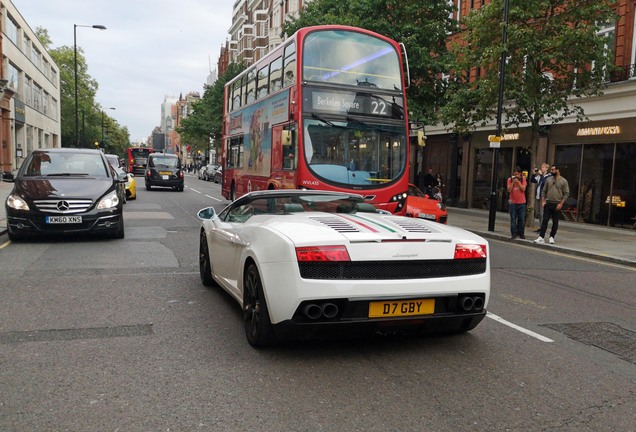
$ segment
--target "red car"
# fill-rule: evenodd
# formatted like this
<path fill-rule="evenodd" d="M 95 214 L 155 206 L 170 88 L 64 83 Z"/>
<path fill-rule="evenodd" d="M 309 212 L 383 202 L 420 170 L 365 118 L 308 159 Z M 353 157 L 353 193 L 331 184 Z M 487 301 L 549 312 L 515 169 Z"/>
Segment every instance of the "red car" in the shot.
<path fill-rule="evenodd" d="M 444 203 L 425 194 L 416 186 L 412 184 L 409 184 L 407 200 L 406 201 L 406 216 L 420 218 L 444 224 L 447 224 L 447 211 Z"/>

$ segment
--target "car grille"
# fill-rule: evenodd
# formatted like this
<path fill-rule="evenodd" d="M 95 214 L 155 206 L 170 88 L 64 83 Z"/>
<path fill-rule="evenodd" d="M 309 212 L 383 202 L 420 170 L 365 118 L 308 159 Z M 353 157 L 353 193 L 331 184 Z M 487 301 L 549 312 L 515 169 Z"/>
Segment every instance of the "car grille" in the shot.
<path fill-rule="evenodd" d="M 310 279 L 355 280 L 417 279 L 465 276 L 486 273 L 486 258 L 476 258 L 476 259 L 420 260 L 398 261 L 369 261 L 347 262 L 305 262 L 299 263 L 299 268 L 302 279 Z"/>
<path fill-rule="evenodd" d="M 42 212 L 60 214 L 69 214 L 85 212 L 91 207 L 93 201 L 89 199 L 73 199 L 63 200 L 57 199 L 55 200 L 36 200 L 34 203 L 37 209 Z"/>

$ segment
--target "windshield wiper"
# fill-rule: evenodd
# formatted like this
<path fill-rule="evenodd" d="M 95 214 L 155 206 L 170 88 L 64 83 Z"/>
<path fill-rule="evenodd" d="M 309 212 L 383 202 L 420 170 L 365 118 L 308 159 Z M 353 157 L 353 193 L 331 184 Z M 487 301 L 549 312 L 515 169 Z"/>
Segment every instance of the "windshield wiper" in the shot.
<path fill-rule="evenodd" d="M 330 126 L 335 127 L 340 127 L 338 126 L 337 126 L 330 121 L 326 119 L 315 113 L 312 113 L 312 118 L 316 119 Z"/>
<path fill-rule="evenodd" d="M 45 177 L 68 176 L 88 176 L 91 174 L 87 173 L 75 173 L 65 172 L 63 173 L 54 173 L 46 174 Z"/>

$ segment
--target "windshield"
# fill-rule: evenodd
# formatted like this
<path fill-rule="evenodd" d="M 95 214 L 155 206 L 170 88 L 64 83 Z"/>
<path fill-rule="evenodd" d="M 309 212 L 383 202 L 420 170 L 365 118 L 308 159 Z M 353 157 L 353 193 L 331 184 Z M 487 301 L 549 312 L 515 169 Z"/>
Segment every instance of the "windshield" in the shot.
<path fill-rule="evenodd" d="M 158 167 L 173 168 L 177 168 L 179 159 L 177 157 L 161 156 L 156 156 L 151 158 L 150 167 Z"/>
<path fill-rule="evenodd" d="M 133 158 L 147 158 L 150 153 L 151 153 L 151 149 L 147 148 L 132 148 L 131 147 L 130 152 Z"/>
<path fill-rule="evenodd" d="M 305 156 L 310 170 L 324 181 L 348 186 L 373 187 L 399 178 L 405 169 L 407 148 L 404 127 L 383 125 L 356 121 L 329 121 L 315 115 L 313 119 L 304 120 L 304 140 Z"/>
<path fill-rule="evenodd" d="M 91 153 L 53 152 L 39 151 L 32 153 L 26 162 L 22 172 L 25 177 L 48 176 L 108 176 L 107 169 L 101 156 L 99 153 Z"/>
<path fill-rule="evenodd" d="M 351 31 L 334 30 L 312 32 L 305 38 L 303 56 L 303 80 L 308 81 L 395 90 L 402 90 L 402 85 L 399 56 L 395 49 L 387 42 L 369 35 Z"/>

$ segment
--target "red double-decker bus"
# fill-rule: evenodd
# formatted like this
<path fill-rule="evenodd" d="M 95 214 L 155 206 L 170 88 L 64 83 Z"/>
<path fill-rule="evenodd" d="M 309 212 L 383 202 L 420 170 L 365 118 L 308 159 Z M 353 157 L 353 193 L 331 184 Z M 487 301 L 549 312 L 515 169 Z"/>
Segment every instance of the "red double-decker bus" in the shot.
<path fill-rule="evenodd" d="M 153 148 L 141 147 L 131 147 L 127 149 L 126 166 L 126 171 L 135 174 L 144 174 L 146 168 L 148 156 L 149 154 L 154 152 Z"/>
<path fill-rule="evenodd" d="M 222 155 L 223 173 L 222 194 L 230 200 L 254 190 L 289 188 L 316 189 L 359 193 L 377 207 L 403 215 L 408 185 L 409 155 L 409 127 L 406 103 L 404 71 L 402 56 L 407 57 L 402 45 L 377 33 L 354 27 L 330 25 L 302 28 L 266 56 L 226 84 L 225 94 Z"/>

